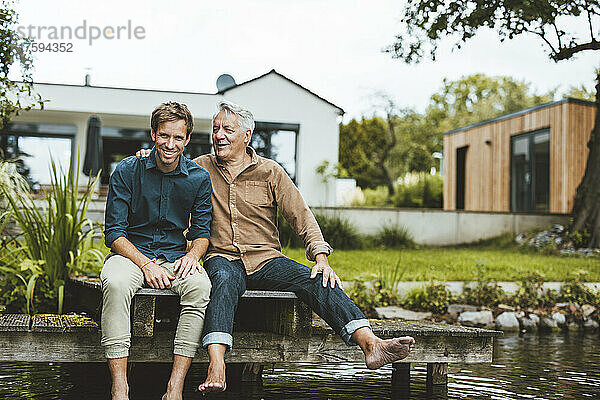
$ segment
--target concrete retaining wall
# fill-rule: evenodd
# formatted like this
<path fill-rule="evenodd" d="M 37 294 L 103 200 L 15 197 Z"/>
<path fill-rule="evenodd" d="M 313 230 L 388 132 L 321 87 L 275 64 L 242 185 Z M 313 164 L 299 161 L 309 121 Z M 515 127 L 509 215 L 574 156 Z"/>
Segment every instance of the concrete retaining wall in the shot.
<path fill-rule="evenodd" d="M 314 212 L 331 216 L 338 215 L 348 220 L 358 228 L 362 234 L 375 234 L 384 226 L 397 226 L 407 228 L 416 243 L 426 245 L 449 245 L 472 242 L 482 239 L 493 237 L 506 232 L 517 233 L 554 224 L 568 224 L 569 215 L 557 214 L 526 214 L 448 211 L 429 209 L 397 209 L 375 208 L 343 208 L 322 207 L 313 209 Z"/>
<path fill-rule="evenodd" d="M 518 233 L 538 227 L 543 227 L 554 224 L 568 224 L 569 215 L 558 214 L 523 214 L 449 211 L 430 209 L 357 208 L 351 207 L 312 207 L 313 212 L 331 216 L 338 215 L 348 220 L 357 227 L 361 234 L 375 234 L 385 226 L 401 226 L 406 227 L 416 243 L 424 245 L 449 245 L 472 242 L 482 239 L 493 237 L 505 232 Z M 90 205 L 87 215 L 91 220 L 104 221 L 104 201 L 93 201 Z"/>

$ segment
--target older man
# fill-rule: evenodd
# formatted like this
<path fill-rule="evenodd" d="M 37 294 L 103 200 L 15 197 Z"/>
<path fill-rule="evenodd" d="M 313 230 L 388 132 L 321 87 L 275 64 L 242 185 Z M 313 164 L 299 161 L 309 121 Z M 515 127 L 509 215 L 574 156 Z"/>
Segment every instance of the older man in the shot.
<path fill-rule="evenodd" d="M 202 391 L 220 391 L 225 389 L 225 352 L 233 346 L 233 319 L 239 298 L 247 288 L 292 291 L 330 325 L 348 345 L 359 345 L 364 352 L 367 368 L 375 369 L 406 357 L 415 345 L 412 336 L 383 340 L 374 335 L 365 316 L 340 288 L 340 280 L 328 263 L 327 257 L 333 250 L 324 239 L 316 221 L 297 188 L 281 166 L 274 161 L 258 156 L 249 145 L 255 124 L 252 113 L 240 106 L 224 101 L 218 104 L 218 110 L 213 119 L 212 134 L 214 154 L 201 156 L 193 160 L 209 172 L 213 187 L 213 219 L 210 244 L 204 265 L 212 283 L 211 300 L 207 309 L 204 328 L 203 347 L 207 348 L 210 362 L 206 381 L 198 388 Z M 278 209 L 303 240 L 306 248 L 307 258 L 317 264 L 311 269 L 282 255 L 276 222 Z"/>

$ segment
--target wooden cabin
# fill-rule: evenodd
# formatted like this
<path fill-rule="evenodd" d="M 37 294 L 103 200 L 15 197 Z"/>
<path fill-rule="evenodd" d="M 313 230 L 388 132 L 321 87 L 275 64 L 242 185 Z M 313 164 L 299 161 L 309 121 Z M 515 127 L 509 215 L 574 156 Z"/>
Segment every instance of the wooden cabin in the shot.
<path fill-rule="evenodd" d="M 588 153 L 587 144 L 594 125 L 596 106 L 594 102 L 567 98 L 538 106 L 444 133 L 444 209 L 499 212 L 556 213 L 571 213 L 576 190 L 584 174 Z"/>

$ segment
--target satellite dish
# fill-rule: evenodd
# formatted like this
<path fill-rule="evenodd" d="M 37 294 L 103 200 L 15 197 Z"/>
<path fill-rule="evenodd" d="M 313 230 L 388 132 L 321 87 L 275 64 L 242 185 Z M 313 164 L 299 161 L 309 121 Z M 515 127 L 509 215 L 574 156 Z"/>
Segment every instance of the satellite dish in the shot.
<path fill-rule="evenodd" d="M 223 74 L 218 77 L 218 78 L 216 82 L 218 92 L 222 92 L 232 87 L 236 86 L 236 83 L 234 79 L 231 75 L 227 74 Z"/>

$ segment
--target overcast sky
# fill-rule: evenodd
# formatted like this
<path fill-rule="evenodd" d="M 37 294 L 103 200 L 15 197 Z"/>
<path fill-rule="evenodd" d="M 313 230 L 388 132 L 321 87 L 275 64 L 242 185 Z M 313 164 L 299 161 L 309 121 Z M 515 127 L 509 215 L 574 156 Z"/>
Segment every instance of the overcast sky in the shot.
<path fill-rule="evenodd" d="M 583 55 L 574 60 L 557 64 L 549 61 L 540 41 L 532 36 L 501 43 L 493 32 L 483 32 L 459 50 L 452 50 L 449 42 L 436 61 L 409 66 L 380 51 L 394 41 L 394 36 L 399 30 L 403 1 L 372 0 L 368 1 L 279 0 L 247 1 L 157 1 L 105 0 L 101 1 L 21 0 L 18 6 L 21 26 L 69 26 L 73 29 L 84 24 L 104 28 L 130 24 L 143 27 L 143 39 L 99 39 L 90 44 L 88 39 L 67 39 L 62 42 L 73 42 L 73 53 L 36 53 L 34 79 L 41 82 L 83 84 L 85 73 L 90 73 L 93 85 L 215 93 L 216 79 L 221 73 L 229 73 L 240 83 L 274 69 L 343 108 L 347 112 L 346 119 L 374 113 L 375 92 L 385 92 L 401 106 L 424 110 L 431 94 L 439 88 L 444 77 L 452 79 L 475 73 L 511 76 L 528 81 L 540 92 L 559 86 L 564 92 L 572 85 L 592 87 L 594 69 L 600 65 L 600 52 Z M 40 41 L 48 43 L 48 30 Z"/>

